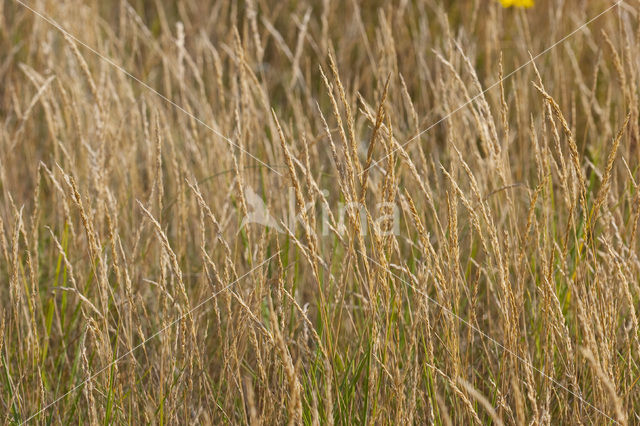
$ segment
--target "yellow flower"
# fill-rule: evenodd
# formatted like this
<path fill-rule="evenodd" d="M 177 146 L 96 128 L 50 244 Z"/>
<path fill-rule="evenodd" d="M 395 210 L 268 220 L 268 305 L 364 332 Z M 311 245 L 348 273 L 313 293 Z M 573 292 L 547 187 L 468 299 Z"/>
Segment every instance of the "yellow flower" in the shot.
<path fill-rule="evenodd" d="M 520 7 L 529 8 L 534 6 L 534 0 L 499 0 L 503 7 L 509 7 L 513 6 Z"/>

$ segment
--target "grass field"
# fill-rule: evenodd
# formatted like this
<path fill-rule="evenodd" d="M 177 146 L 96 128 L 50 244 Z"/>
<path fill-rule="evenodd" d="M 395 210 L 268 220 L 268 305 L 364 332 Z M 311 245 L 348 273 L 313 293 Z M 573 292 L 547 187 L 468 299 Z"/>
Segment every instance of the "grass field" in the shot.
<path fill-rule="evenodd" d="M 638 219 L 640 215 L 640 0 L 537 0 L 531 8 L 503 7 L 497 0 L 316 0 L 183 0 L 0 0 L 0 424 L 518 424 L 640 424 L 640 271 Z"/>

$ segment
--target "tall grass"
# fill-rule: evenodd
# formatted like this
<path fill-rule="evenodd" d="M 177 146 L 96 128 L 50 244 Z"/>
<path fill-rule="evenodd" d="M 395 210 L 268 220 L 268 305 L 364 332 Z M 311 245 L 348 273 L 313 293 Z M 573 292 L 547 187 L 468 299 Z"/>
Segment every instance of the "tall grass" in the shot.
<path fill-rule="evenodd" d="M 293 1 L 24 1 L 0 1 L 0 423 L 19 423 L 298 424 L 634 424 L 640 422 L 640 341 L 637 310 L 640 296 L 639 219 L 640 122 L 639 118 L 640 2 L 626 0 L 541 56 L 535 56 L 613 4 L 609 1 L 539 0 L 533 9 L 503 9 L 497 1 Z M 259 198 L 278 226 L 241 225 Z M 58 22 L 67 35 L 32 11 Z"/>

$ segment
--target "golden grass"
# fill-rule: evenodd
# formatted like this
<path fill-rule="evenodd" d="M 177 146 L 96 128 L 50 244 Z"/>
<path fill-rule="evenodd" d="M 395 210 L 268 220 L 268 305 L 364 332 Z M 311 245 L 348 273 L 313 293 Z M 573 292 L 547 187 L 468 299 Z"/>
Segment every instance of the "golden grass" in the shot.
<path fill-rule="evenodd" d="M 214 1 L 7 1 L 0 3 L 0 376 L 0 423 L 313 424 L 635 424 L 640 422 L 639 245 L 640 93 L 640 1 L 626 0 L 543 54 L 535 56 L 613 5 L 612 1 L 541 0 L 531 9 L 503 9 L 498 1 Z M 257 204 L 256 193 L 280 228 L 241 223 Z M 33 11 L 59 23 L 67 35 Z"/>

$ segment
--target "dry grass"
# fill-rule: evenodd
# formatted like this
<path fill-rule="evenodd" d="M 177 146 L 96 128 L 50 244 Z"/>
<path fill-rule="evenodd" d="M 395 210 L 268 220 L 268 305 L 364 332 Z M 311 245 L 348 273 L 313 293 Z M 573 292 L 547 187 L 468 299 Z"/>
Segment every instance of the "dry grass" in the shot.
<path fill-rule="evenodd" d="M 3 0 L 0 12 L 0 424 L 38 423 L 463 424 L 640 424 L 639 248 L 640 180 L 640 1 L 627 0 L 513 75 L 509 73 L 609 6 L 612 0 L 539 0 L 533 10 L 502 9 L 497 1 L 199 1 L 31 1 L 26 4 L 54 19 L 75 38 L 67 36 L 15 0 Z M 270 227 L 242 223 L 260 197 L 278 222 Z M 295 226 L 288 220 L 291 207 L 298 214 Z M 100 59 L 78 39 L 109 59 Z"/>

